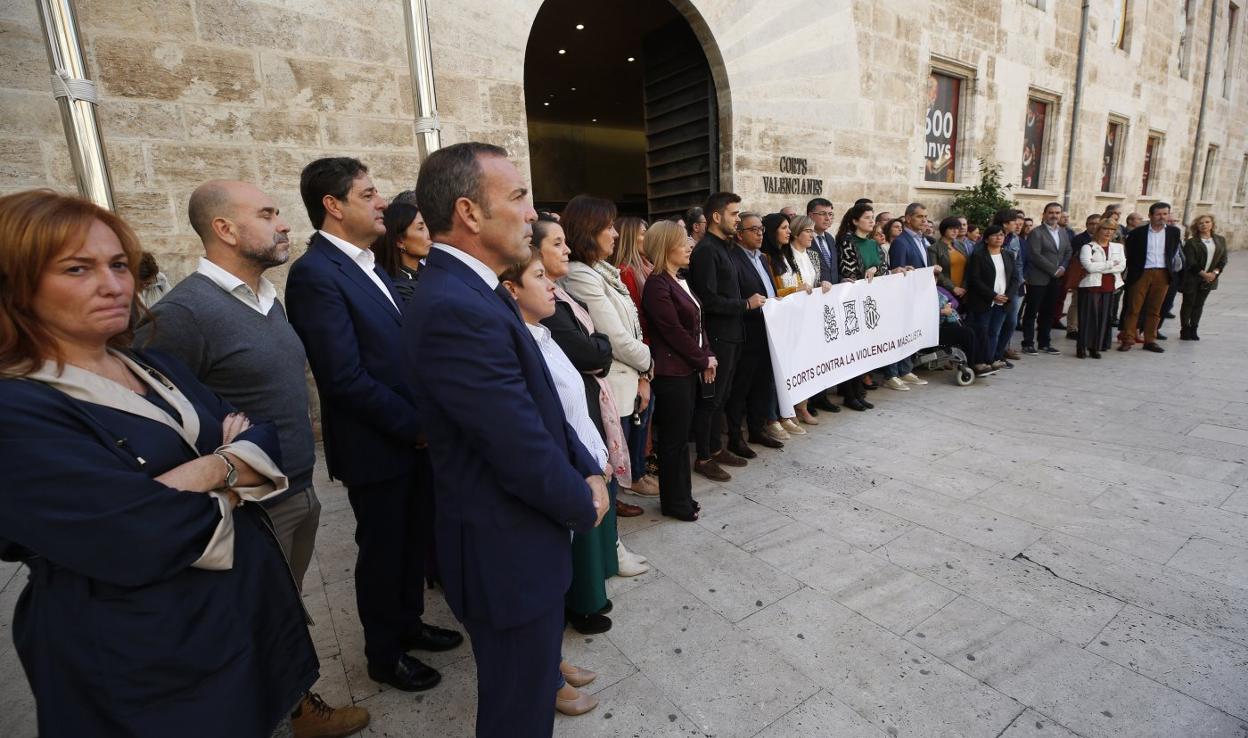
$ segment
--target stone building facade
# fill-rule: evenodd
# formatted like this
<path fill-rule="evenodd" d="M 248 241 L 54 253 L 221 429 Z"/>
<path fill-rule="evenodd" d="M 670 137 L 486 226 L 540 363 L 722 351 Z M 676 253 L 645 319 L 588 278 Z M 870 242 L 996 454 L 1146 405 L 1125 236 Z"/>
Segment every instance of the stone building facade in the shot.
<path fill-rule="evenodd" d="M 1014 194 L 1029 212 L 1064 196 L 1080 33 L 1079 0 L 670 0 L 703 45 L 718 95 L 719 186 L 740 192 L 751 209 L 771 210 L 809 197 L 776 193 L 801 161 L 800 179 L 814 180 L 840 211 L 864 194 L 895 211 L 910 200 L 922 200 L 939 216 L 956 193 L 976 181 L 980 156 L 1002 163 L 1007 181 L 1020 185 L 1025 155 L 1039 160 L 1038 178 Z M 274 194 L 302 240 L 309 230 L 296 187 L 305 162 L 332 153 L 364 158 L 385 193 L 411 187 L 419 169 L 402 0 L 76 0 L 90 72 L 102 92 L 99 113 L 118 207 L 175 280 L 192 270 L 199 249 L 184 215 L 188 192 L 206 177 L 239 177 L 257 182 Z M 1197 157 L 1192 213 L 1212 212 L 1235 247 L 1247 246 L 1248 86 L 1240 9 L 1232 0 L 1110 0 L 1092 3 L 1069 204 L 1076 221 L 1114 201 L 1139 210 L 1156 199 L 1185 203 L 1193 157 Z M 543 0 L 428 0 L 433 63 L 444 144 L 477 138 L 506 146 L 527 171 L 529 150 L 525 87 L 526 40 Z M 71 191 L 73 181 L 33 0 L 0 0 L 0 192 L 46 186 Z M 927 181 L 933 72 L 956 81 L 956 110 L 936 122 L 956 131 L 952 182 Z M 1204 135 L 1197 150 L 1196 132 L 1211 17 L 1217 13 Z M 1045 135 L 1026 139 L 1029 104 L 1043 104 Z M 1112 175 L 1103 182 L 1105 139 L 1111 123 L 1116 125 Z M 1142 193 L 1146 150 L 1150 158 L 1148 193 Z"/>

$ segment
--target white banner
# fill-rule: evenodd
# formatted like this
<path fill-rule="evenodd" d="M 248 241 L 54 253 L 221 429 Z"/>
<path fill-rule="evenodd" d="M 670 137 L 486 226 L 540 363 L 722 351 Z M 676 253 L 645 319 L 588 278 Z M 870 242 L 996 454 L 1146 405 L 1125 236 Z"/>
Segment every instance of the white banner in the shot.
<path fill-rule="evenodd" d="M 818 392 L 875 369 L 902 360 L 918 350 L 938 344 L 939 312 L 933 269 L 927 268 L 906 273 L 835 285 L 829 292 L 796 293 L 781 299 L 768 300 L 763 308 L 770 352 L 781 408 L 788 408 Z"/>

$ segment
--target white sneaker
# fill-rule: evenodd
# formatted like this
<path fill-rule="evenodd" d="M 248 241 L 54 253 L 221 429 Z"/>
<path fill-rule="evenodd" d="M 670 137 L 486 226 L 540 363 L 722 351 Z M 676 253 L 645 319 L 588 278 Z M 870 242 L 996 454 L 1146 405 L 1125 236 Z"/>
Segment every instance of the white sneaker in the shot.
<path fill-rule="evenodd" d="M 637 576 L 649 571 L 650 567 L 647 564 L 639 562 L 634 555 L 625 548 L 621 542 L 617 541 L 617 556 L 618 572 L 620 576 L 629 577 Z"/>
<path fill-rule="evenodd" d="M 790 435 L 783 427 L 780 422 L 776 421 L 766 425 L 765 432 L 778 440 L 784 441 L 792 439 Z"/>
<path fill-rule="evenodd" d="M 900 379 L 908 384 L 919 385 L 926 385 L 928 384 L 927 380 L 922 379 L 911 372 L 901 376 Z"/>
<path fill-rule="evenodd" d="M 898 377 L 891 377 L 883 384 L 888 388 L 899 391 L 909 391 L 910 387 Z"/>
<path fill-rule="evenodd" d="M 619 551 L 621 551 L 626 555 L 632 558 L 642 564 L 648 563 L 648 559 L 644 556 L 640 554 L 627 550 L 620 539 L 617 537 L 617 556 Z"/>

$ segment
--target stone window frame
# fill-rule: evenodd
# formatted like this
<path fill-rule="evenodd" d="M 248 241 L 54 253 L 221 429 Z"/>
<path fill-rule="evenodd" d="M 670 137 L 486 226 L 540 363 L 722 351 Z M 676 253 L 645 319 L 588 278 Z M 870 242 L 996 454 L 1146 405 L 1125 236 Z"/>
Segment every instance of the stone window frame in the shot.
<path fill-rule="evenodd" d="M 1235 1 L 1227 2 L 1227 40 L 1226 55 L 1224 63 L 1221 94 L 1223 99 L 1230 100 L 1234 79 L 1234 71 L 1241 34 L 1238 27 L 1241 23 L 1241 8 Z"/>
<path fill-rule="evenodd" d="M 1159 171 L 1159 164 L 1164 157 L 1166 136 L 1164 131 L 1150 129 L 1146 137 L 1146 143 L 1145 156 L 1148 162 L 1148 179 L 1144 181 L 1144 159 L 1142 159 L 1141 174 L 1141 197 L 1151 196 L 1156 192 L 1157 178 Z M 1154 139 L 1157 143 L 1149 157 L 1148 146 Z M 1146 182 L 1149 187 L 1144 187 Z"/>
<path fill-rule="evenodd" d="M 1055 191 L 1061 180 L 1058 176 L 1058 166 L 1062 163 L 1057 147 L 1057 140 L 1060 118 L 1063 113 L 1062 100 L 1060 93 L 1037 87 L 1029 87 L 1027 98 L 1029 103 L 1032 99 L 1045 103 L 1048 107 L 1046 127 L 1043 137 L 1040 168 L 1040 178 L 1037 186 L 1031 189 L 1039 191 Z"/>
<path fill-rule="evenodd" d="M 1248 153 L 1245 153 L 1241 160 L 1241 168 L 1239 174 L 1236 190 L 1235 189 L 1232 205 L 1235 207 L 1245 207 L 1246 200 L 1248 200 Z"/>
<path fill-rule="evenodd" d="M 1199 193 L 1198 204 L 1211 204 L 1216 196 L 1218 158 L 1221 148 L 1216 144 L 1209 144 L 1206 148 Z"/>
<path fill-rule="evenodd" d="M 1181 79 L 1189 79 L 1192 66 L 1192 57 L 1193 37 L 1195 33 L 1196 11 L 1197 0 L 1181 0 L 1183 12 L 1183 23 L 1184 27 L 1179 39 L 1178 48 L 1178 69 Z"/>
<path fill-rule="evenodd" d="M 970 187 L 970 176 L 978 170 L 969 163 L 975 161 L 977 157 L 969 150 L 976 140 L 968 133 L 968 123 L 976 120 L 975 114 L 977 91 L 977 71 L 975 67 L 952 58 L 933 53 L 929 57 L 929 63 L 924 80 L 933 73 L 961 79 L 958 107 L 956 149 L 958 158 L 955 164 L 955 181 L 951 183 L 931 182 L 924 178 L 924 156 L 920 156 L 913 186 L 918 189 L 941 190 L 962 190 Z M 925 110 L 919 113 L 920 121 L 924 118 Z M 926 104 L 921 99 L 919 105 Z"/>
<path fill-rule="evenodd" d="M 1121 132 L 1115 147 L 1108 185 L 1109 189 L 1103 189 L 1098 181 L 1099 194 L 1120 196 L 1122 192 L 1123 175 L 1122 166 L 1130 132 L 1130 119 L 1126 116 L 1110 112 L 1107 117 L 1105 132 L 1102 137 L 1102 152 L 1103 150 L 1104 138 L 1108 133 L 1110 126 L 1119 124 Z M 1098 178 L 1104 180 L 1103 175 Z"/>
<path fill-rule="evenodd" d="M 1112 17 L 1110 23 L 1111 40 L 1117 24 L 1121 21 L 1122 25 L 1121 31 L 1118 41 L 1111 47 L 1116 51 L 1121 51 L 1130 55 L 1132 46 L 1132 36 L 1134 28 L 1133 15 L 1135 10 L 1133 0 L 1114 0 L 1115 12 L 1119 13 L 1118 17 Z"/>
<path fill-rule="evenodd" d="M 1022 0 L 1025 4 L 1035 8 L 1043 12 L 1047 12 L 1047 0 Z"/>

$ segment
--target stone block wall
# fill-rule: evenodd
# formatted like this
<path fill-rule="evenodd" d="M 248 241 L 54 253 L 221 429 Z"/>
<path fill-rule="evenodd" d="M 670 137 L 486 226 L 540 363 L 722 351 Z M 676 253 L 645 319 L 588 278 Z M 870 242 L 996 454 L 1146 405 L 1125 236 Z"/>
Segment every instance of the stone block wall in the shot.
<path fill-rule="evenodd" d="M 135 226 L 143 242 L 174 282 L 194 269 L 200 250 L 186 217 L 186 200 L 196 184 L 213 177 L 241 178 L 258 183 L 273 195 L 294 229 L 293 240 L 301 245 L 312 231 L 298 194 L 299 172 L 307 162 L 324 155 L 353 155 L 367 162 L 381 190 L 388 195 L 413 186 L 419 165 L 401 4 L 397 2 L 358 3 L 341 0 L 77 0 L 84 48 L 102 99 L 98 109 L 119 212 Z M 31 0 L 0 0 L 0 149 L 0 193 L 41 186 L 72 192 L 74 183 L 56 104 L 50 94 L 48 66 L 35 6 Z"/>

